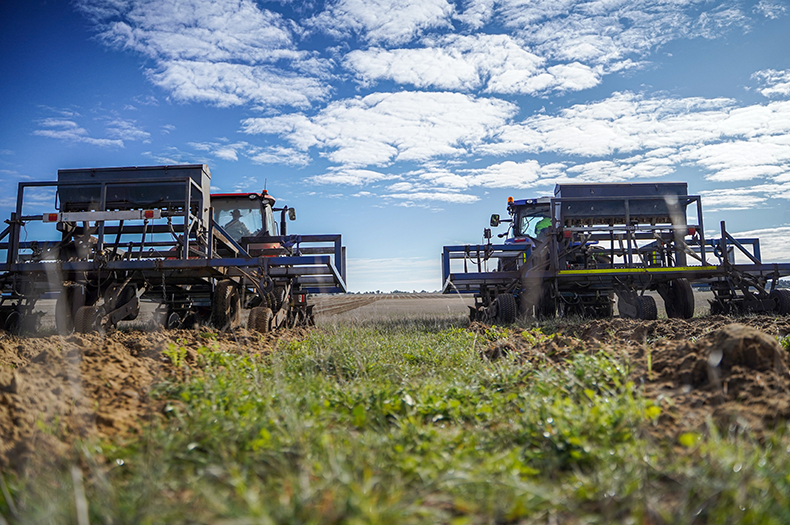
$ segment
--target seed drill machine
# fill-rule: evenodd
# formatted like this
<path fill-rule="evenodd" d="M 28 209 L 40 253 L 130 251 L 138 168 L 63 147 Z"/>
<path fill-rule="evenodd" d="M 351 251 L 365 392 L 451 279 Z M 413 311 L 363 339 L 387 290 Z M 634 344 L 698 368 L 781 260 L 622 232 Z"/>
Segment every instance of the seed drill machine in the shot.
<path fill-rule="evenodd" d="M 5 253 L 5 261 L 0 263 L 0 325 L 10 330 L 29 329 L 36 325 L 35 305 L 43 297 L 57 297 L 55 309 L 57 329 L 62 333 L 87 332 L 114 327 L 121 321 L 137 318 L 142 300 L 157 304 L 155 314 L 169 329 L 207 322 L 222 330 L 240 326 L 242 310 L 249 310 L 248 327 L 262 332 L 313 323 L 313 313 L 307 297 L 313 293 L 341 293 L 346 291 L 345 252 L 340 235 L 288 235 L 286 221 L 296 219 L 293 207 L 275 208 L 275 199 L 264 190 L 260 193 L 210 194 L 211 173 L 206 165 L 189 165 L 59 170 L 57 181 L 19 183 L 16 207 L 0 236 L 0 256 Z"/>

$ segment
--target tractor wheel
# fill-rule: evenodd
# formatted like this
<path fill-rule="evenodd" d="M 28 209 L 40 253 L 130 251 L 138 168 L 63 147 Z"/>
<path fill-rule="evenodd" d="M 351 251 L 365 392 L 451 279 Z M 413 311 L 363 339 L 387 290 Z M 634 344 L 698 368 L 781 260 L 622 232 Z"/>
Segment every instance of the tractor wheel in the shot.
<path fill-rule="evenodd" d="M 665 306 L 668 318 L 676 318 L 689 319 L 693 317 L 695 304 L 693 290 L 688 280 L 684 278 L 673 280 L 669 282 L 669 301 L 665 301 Z"/>
<path fill-rule="evenodd" d="M 637 318 L 645 320 L 657 320 L 657 306 L 655 300 L 652 296 L 639 296 L 637 299 Z"/>
<path fill-rule="evenodd" d="M 503 324 L 510 324 L 515 322 L 517 314 L 517 307 L 515 297 L 510 294 L 502 294 L 497 297 L 497 321 Z"/>
<path fill-rule="evenodd" d="M 775 289 L 769 293 L 769 298 L 773 299 L 776 305 L 775 312 L 781 315 L 786 315 L 790 314 L 790 290 L 786 289 Z"/>
<path fill-rule="evenodd" d="M 235 283 L 231 280 L 224 280 L 217 283 L 215 288 L 212 305 L 212 324 L 217 328 L 221 330 L 232 330 L 239 327 L 241 318 L 241 304 L 239 290 Z"/>
<path fill-rule="evenodd" d="M 104 314 L 103 309 L 104 308 L 92 306 L 83 306 L 78 308 L 74 317 L 74 328 L 75 332 L 84 334 L 98 331 L 100 328 L 99 321 Z"/>
<path fill-rule="evenodd" d="M 248 329 L 263 333 L 268 333 L 271 329 L 271 322 L 273 317 L 273 313 L 271 309 L 267 307 L 255 307 L 251 309 L 248 320 Z"/>

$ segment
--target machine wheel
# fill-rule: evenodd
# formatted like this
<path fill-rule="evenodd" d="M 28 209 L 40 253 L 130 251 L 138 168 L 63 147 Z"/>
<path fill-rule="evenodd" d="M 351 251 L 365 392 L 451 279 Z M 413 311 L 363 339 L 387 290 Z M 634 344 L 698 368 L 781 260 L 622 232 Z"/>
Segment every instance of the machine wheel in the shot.
<path fill-rule="evenodd" d="M 115 306 L 116 308 L 125 305 L 133 299 L 137 291 L 135 286 L 127 286 L 119 293 L 118 300 Z M 127 315 L 123 320 L 131 321 L 137 319 L 139 312 L 139 308 L 132 312 Z"/>
<path fill-rule="evenodd" d="M 74 329 L 76 333 L 89 333 L 98 331 L 100 329 L 99 322 L 104 313 L 102 307 L 88 306 L 83 306 L 78 308 L 74 317 Z"/>
<path fill-rule="evenodd" d="M 241 318 L 241 303 L 238 288 L 232 280 L 223 280 L 216 284 L 212 305 L 212 324 L 217 328 L 221 330 L 232 330 L 239 327 Z"/>
<path fill-rule="evenodd" d="M 510 294 L 502 294 L 497 297 L 497 321 L 503 324 L 510 324 L 515 322 L 517 314 L 517 307 L 515 297 Z"/>
<path fill-rule="evenodd" d="M 21 322 L 21 317 L 18 311 L 14 310 L 9 313 L 5 319 L 3 323 L 3 328 L 10 333 L 14 334 L 18 334 L 20 332 Z"/>
<path fill-rule="evenodd" d="M 780 315 L 786 315 L 790 314 L 790 290 L 786 289 L 775 289 L 769 293 L 769 298 L 773 299 L 776 304 L 776 308 L 775 311 Z"/>
<path fill-rule="evenodd" d="M 248 321 L 248 329 L 263 333 L 268 333 L 271 329 L 271 322 L 273 317 L 273 313 L 271 309 L 267 307 L 256 307 L 251 309 Z"/>
<path fill-rule="evenodd" d="M 693 290 L 688 280 L 684 278 L 672 280 L 668 283 L 669 289 L 668 300 L 664 302 L 668 318 L 676 318 L 689 319 L 693 317 L 695 305 Z"/>
<path fill-rule="evenodd" d="M 639 296 L 637 299 L 637 310 L 639 319 L 648 320 L 657 320 L 657 306 L 654 298 L 650 296 Z"/>
<path fill-rule="evenodd" d="M 552 287 L 550 283 L 544 283 L 541 296 L 536 308 L 536 317 L 539 319 L 552 319 L 556 316 L 557 308 L 556 299 L 552 297 Z"/>

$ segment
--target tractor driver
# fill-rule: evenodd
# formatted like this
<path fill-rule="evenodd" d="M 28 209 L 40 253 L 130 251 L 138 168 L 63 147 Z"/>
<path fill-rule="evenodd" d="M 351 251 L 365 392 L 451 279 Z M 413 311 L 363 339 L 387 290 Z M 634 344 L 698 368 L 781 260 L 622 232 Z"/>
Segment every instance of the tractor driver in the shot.
<path fill-rule="evenodd" d="M 552 223 L 551 218 L 545 217 L 536 224 L 535 229 L 535 237 L 538 238 L 544 235 L 548 234 L 548 229 Z"/>
<path fill-rule="evenodd" d="M 251 234 L 247 227 L 240 219 L 241 213 L 238 209 L 234 209 L 231 214 L 232 220 L 225 224 L 224 228 L 227 233 L 232 236 L 234 240 L 239 241 L 242 237 L 251 235 Z"/>

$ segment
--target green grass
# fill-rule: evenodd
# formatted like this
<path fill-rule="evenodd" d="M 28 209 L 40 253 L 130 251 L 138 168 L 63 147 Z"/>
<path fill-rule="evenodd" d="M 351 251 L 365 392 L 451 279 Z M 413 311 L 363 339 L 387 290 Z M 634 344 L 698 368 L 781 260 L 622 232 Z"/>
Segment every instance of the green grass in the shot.
<path fill-rule="evenodd" d="M 17 519 L 3 497 L 0 510 L 10 523 L 77 523 L 80 488 L 83 484 L 91 523 L 362 523 L 790 523 L 790 438 L 781 430 L 759 443 L 744 434 L 688 434 L 681 443 L 661 443 L 644 431 L 658 419 L 661 410 L 640 395 L 639 387 L 628 380 L 628 364 L 618 356 L 579 354 L 564 366 L 547 364 L 536 367 L 505 358 L 492 363 L 480 358 L 479 349 L 508 331 L 496 328 L 477 335 L 448 321 L 422 320 L 334 326 L 312 332 L 306 340 L 281 344 L 273 354 L 255 358 L 216 352 L 210 345 L 198 350 L 199 366 L 182 375 L 187 379 L 159 385 L 155 395 L 166 402 L 165 418 L 146 430 L 144 438 L 129 445 L 107 442 L 81 445 L 76 451 L 84 481 L 68 465 L 25 477 L 6 476 Z M 177 362 L 178 348 L 169 349 Z"/>

